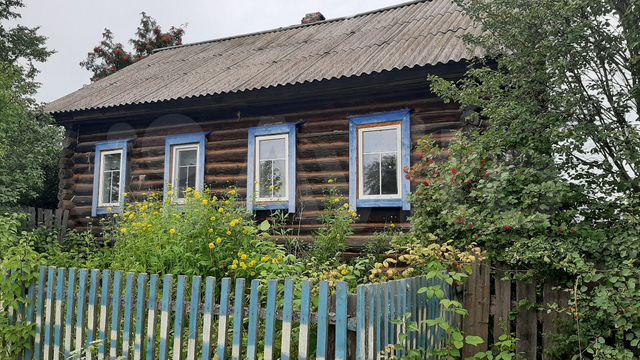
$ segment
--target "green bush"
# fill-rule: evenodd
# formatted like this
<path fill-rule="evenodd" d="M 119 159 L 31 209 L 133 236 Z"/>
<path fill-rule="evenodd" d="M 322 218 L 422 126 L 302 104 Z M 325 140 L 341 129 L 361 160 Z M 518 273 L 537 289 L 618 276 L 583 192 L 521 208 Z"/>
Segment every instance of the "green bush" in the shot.
<path fill-rule="evenodd" d="M 114 241 L 112 268 L 120 270 L 155 273 L 163 273 L 223 277 L 243 277 L 248 279 L 292 276 L 299 271 L 295 267 L 295 258 L 285 253 L 275 242 L 269 233 L 270 225 L 266 222 L 256 225 L 253 217 L 238 199 L 236 191 L 232 189 L 220 199 L 207 190 L 203 193 L 189 189 L 185 203 L 179 204 L 172 201 L 164 201 L 154 194 L 145 200 L 127 205 L 122 215 L 114 214 L 112 223 L 107 227 L 106 235 Z"/>

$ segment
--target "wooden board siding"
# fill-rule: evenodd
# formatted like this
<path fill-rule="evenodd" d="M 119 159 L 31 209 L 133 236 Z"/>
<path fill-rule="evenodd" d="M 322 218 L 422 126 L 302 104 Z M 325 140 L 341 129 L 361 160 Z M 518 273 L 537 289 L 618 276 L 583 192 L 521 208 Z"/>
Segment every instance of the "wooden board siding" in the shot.
<path fill-rule="evenodd" d="M 132 139 L 128 160 L 127 192 L 135 199 L 151 191 L 163 191 L 165 137 L 169 135 L 196 132 L 208 132 L 206 150 L 205 185 L 217 192 L 225 191 L 229 186 L 236 186 L 241 195 L 246 194 L 246 165 L 249 127 L 286 122 L 298 122 L 297 165 L 297 212 L 291 221 L 295 224 L 293 233 L 304 240 L 309 240 L 319 224 L 317 219 L 322 210 L 323 190 L 329 178 L 336 179 L 336 185 L 348 199 L 349 145 L 349 116 L 391 111 L 407 108 L 412 110 L 411 119 L 412 152 L 420 138 L 429 133 L 444 146 L 452 140 L 453 132 L 461 127 L 458 105 L 445 103 L 423 91 L 424 95 L 414 95 L 413 100 L 377 102 L 372 105 L 370 100 L 330 109 L 316 109 L 274 114 L 270 116 L 219 115 L 193 112 L 187 117 L 183 115 L 127 118 L 78 123 L 69 134 L 65 158 L 61 163 L 61 205 L 70 210 L 70 227 L 85 229 L 92 223 L 95 229 L 98 222 L 90 218 L 92 196 L 95 146 L 97 141 L 124 139 Z M 353 226 L 355 234 L 350 240 L 350 246 L 362 247 L 374 232 L 383 230 L 386 224 L 393 222 L 401 227 L 407 227 L 408 212 L 390 208 L 370 209 L 359 209 L 360 221 Z M 418 161 L 417 155 L 412 154 L 411 163 Z M 258 217 L 266 215 L 259 212 Z"/>

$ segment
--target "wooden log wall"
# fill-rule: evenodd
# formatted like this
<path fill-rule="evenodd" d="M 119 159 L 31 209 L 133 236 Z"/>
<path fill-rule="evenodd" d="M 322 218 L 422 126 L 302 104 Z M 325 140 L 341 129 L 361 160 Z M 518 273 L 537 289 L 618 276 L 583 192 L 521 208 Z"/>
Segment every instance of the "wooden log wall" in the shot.
<path fill-rule="evenodd" d="M 244 116 L 240 113 L 222 118 L 210 114 L 168 115 L 151 118 L 126 118 L 79 124 L 69 133 L 61 166 L 60 205 L 71 210 L 70 227 L 85 229 L 93 222 L 94 229 L 98 222 L 90 218 L 93 184 L 95 142 L 107 140 L 133 139 L 128 160 L 129 167 L 127 189 L 134 199 L 152 191 L 162 191 L 163 184 L 165 139 L 166 135 L 209 131 L 206 156 L 205 185 L 216 191 L 223 191 L 230 186 L 236 186 L 241 195 L 246 194 L 248 129 L 256 126 L 287 122 L 298 122 L 297 165 L 297 213 L 291 218 L 292 234 L 305 241 L 311 240 L 312 234 L 320 225 L 317 219 L 322 210 L 323 191 L 328 179 L 335 179 L 337 187 L 348 197 L 349 141 L 349 116 L 411 108 L 411 128 L 412 150 L 423 136 L 430 134 L 445 146 L 453 137 L 453 132 L 461 127 L 460 113 L 456 104 L 446 104 L 434 97 L 421 96 L 414 100 L 350 106 L 335 109 L 300 111 L 270 116 Z M 396 209 L 381 209 L 359 209 L 360 220 L 353 226 L 355 233 L 350 240 L 351 247 L 362 247 L 374 232 L 383 230 L 390 222 L 401 228 L 408 228 L 407 217 L 409 213 Z M 412 154 L 412 164 L 419 158 Z"/>

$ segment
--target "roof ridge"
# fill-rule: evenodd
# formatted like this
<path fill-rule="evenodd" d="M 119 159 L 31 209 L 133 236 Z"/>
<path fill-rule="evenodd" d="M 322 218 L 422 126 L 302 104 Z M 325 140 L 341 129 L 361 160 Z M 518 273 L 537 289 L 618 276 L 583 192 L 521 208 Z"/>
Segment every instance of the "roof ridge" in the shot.
<path fill-rule="evenodd" d="M 341 21 L 364 16 L 408 6 L 420 3 L 434 1 L 432 0 L 411 0 L 402 3 L 368 11 L 352 15 L 319 21 L 307 24 L 297 24 L 289 26 L 276 28 L 254 32 L 207 40 L 185 44 L 154 49 L 151 54 L 163 51 L 186 47 L 201 45 L 218 42 L 239 38 L 252 36 L 295 29 L 305 27 L 309 27 L 317 25 Z"/>

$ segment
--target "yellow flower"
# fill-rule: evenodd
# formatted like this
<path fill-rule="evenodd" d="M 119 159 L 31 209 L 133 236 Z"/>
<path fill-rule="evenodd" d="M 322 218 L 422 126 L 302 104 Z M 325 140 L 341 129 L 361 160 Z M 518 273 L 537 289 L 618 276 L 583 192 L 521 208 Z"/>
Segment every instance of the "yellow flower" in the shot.
<path fill-rule="evenodd" d="M 251 271 L 251 276 L 255 276 L 256 274 L 256 273 L 254 270 L 252 273 Z"/>
<path fill-rule="evenodd" d="M 347 269 L 343 269 L 341 272 L 341 274 L 345 276 L 349 274 L 349 270 Z"/>
<path fill-rule="evenodd" d="M 346 203 L 344 204 L 343 205 L 344 210 L 345 209 L 349 209 L 349 205 L 350 204 Z"/>
<path fill-rule="evenodd" d="M 109 213 L 113 212 L 113 208 L 111 207 L 107 207 L 106 211 L 107 209 L 107 213 L 108 211 Z"/>
<path fill-rule="evenodd" d="M 224 213 L 225 211 L 226 210 L 222 207 L 221 206 L 218 210 L 219 213 Z"/>
<path fill-rule="evenodd" d="M 223 240 L 221 237 L 219 237 L 216 239 L 216 243 L 218 244 L 221 244 Z"/>
<path fill-rule="evenodd" d="M 330 184 L 334 183 L 335 181 L 335 179 L 329 179 L 328 182 Z"/>
<path fill-rule="evenodd" d="M 207 206 L 209 204 L 209 200 L 208 199 L 204 199 L 203 201 L 202 199 L 202 204 L 203 206 Z"/>
<path fill-rule="evenodd" d="M 170 196 L 174 195 L 173 194 L 173 192 L 174 191 L 171 190 L 167 191 L 167 195 Z"/>
<path fill-rule="evenodd" d="M 239 264 L 242 269 L 245 270 L 247 269 L 247 265 L 243 262 L 239 262 L 241 263 Z"/>
<path fill-rule="evenodd" d="M 262 262 L 266 263 L 267 262 L 271 259 L 270 258 L 269 256 L 264 256 L 261 258 Z"/>
<path fill-rule="evenodd" d="M 229 235 L 231 235 L 233 233 L 229 230 L 227 230 L 226 234 Z"/>
<path fill-rule="evenodd" d="M 208 245 L 209 249 L 213 250 L 214 248 L 215 250 L 216 245 L 213 243 L 209 243 Z"/>
<path fill-rule="evenodd" d="M 125 198 L 129 196 L 129 194 L 125 192 L 124 194 L 123 192 L 123 195 Z"/>
<path fill-rule="evenodd" d="M 392 223 L 389 225 L 389 228 L 393 230 L 394 229 L 396 228 L 396 225 Z"/>
<path fill-rule="evenodd" d="M 232 264 L 231 267 L 231 269 L 235 270 L 236 268 L 237 270 L 237 265 L 236 264 Z"/>
<path fill-rule="evenodd" d="M 201 199 L 201 193 L 198 191 L 197 190 L 194 194 L 194 198 L 197 200 Z"/>
<path fill-rule="evenodd" d="M 238 260 L 237 259 L 233 261 L 233 265 L 237 265 L 238 264 Z"/>
<path fill-rule="evenodd" d="M 272 259 L 272 263 L 273 265 L 277 265 L 278 264 L 278 260 L 276 259 Z"/>
<path fill-rule="evenodd" d="M 114 216 L 112 217 L 116 218 L 120 215 L 117 213 L 116 213 L 112 215 Z"/>
<path fill-rule="evenodd" d="M 230 227 L 236 227 L 239 223 L 240 225 L 241 220 L 237 219 L 235 219 L 230 222 Z"/>
<path fill-rule="evenodd" d="M 128 233 L 128 229 L 126 228 L 121 228 L 120 231 L 122 234 L 126 234 Z"/>
<path fill-rule="evenodd" d="M 226 205 L 230 205 L 232 203 L 228 200 L 225 200 L 224 204 Z"/>
<path fill-rule="evenodd" d="M 394 271 L 393 269 L 389 269 L 388 271 L 387 269 L 387 276 L 391 277 L 392 276 L 393 276 L 395 272 Z"/>
<path fill-rule="evenodd" d="M 212 221 L 216 221 L 217 218 L 215 216 L 211 216 L 213 217 L 210 217 L 211 222 Z"/>
<path fill-rule="evenodd" d="M 217 196 L 213 196 L 212 201 L 214 203 L 218 201 L 218 200 Z"/>
<path fill-rule="evenodd" d="M 240 257 L 243 261 L 248 259 L 248 255 L 244 254 L 243 253 Z"/>
<path fill-rule="evenodd" d="M 209 228 L 208 231 L 208 233 L 213 233 L 213 229 Z"/>
<path fill-rule="evenodd" d="M 135 214 L 133 213 L 131 213 L 128 217 L 129 220 L 133 220 L 135 218 Z"/>
<path fill-rule="evenodd" d="M 231 190 L 227 193 L 231 196 L 235 196 L 237 193 L 238 192 L 234 189 Z"/>
<path fill-rule="evenodd" d="M 172 235 L 176 235 L 177 233 L 177 232 L 175 228 L 171 228 L 170 230 L 169 228 L 169 234 Z"/>
<path fill-rule="evenodd" d="M 185 191 L 188 193 L 192 192 L 193 190 L 193 188 L 189 187 L 187 187 Z"/>
<path fill-rule="evenodd" d="M 253 260 L 249 263 L 249 267 L 251 267 L 251 268 L 255 266 L 256 264 L 256 262 L 257 261 Z"/>

